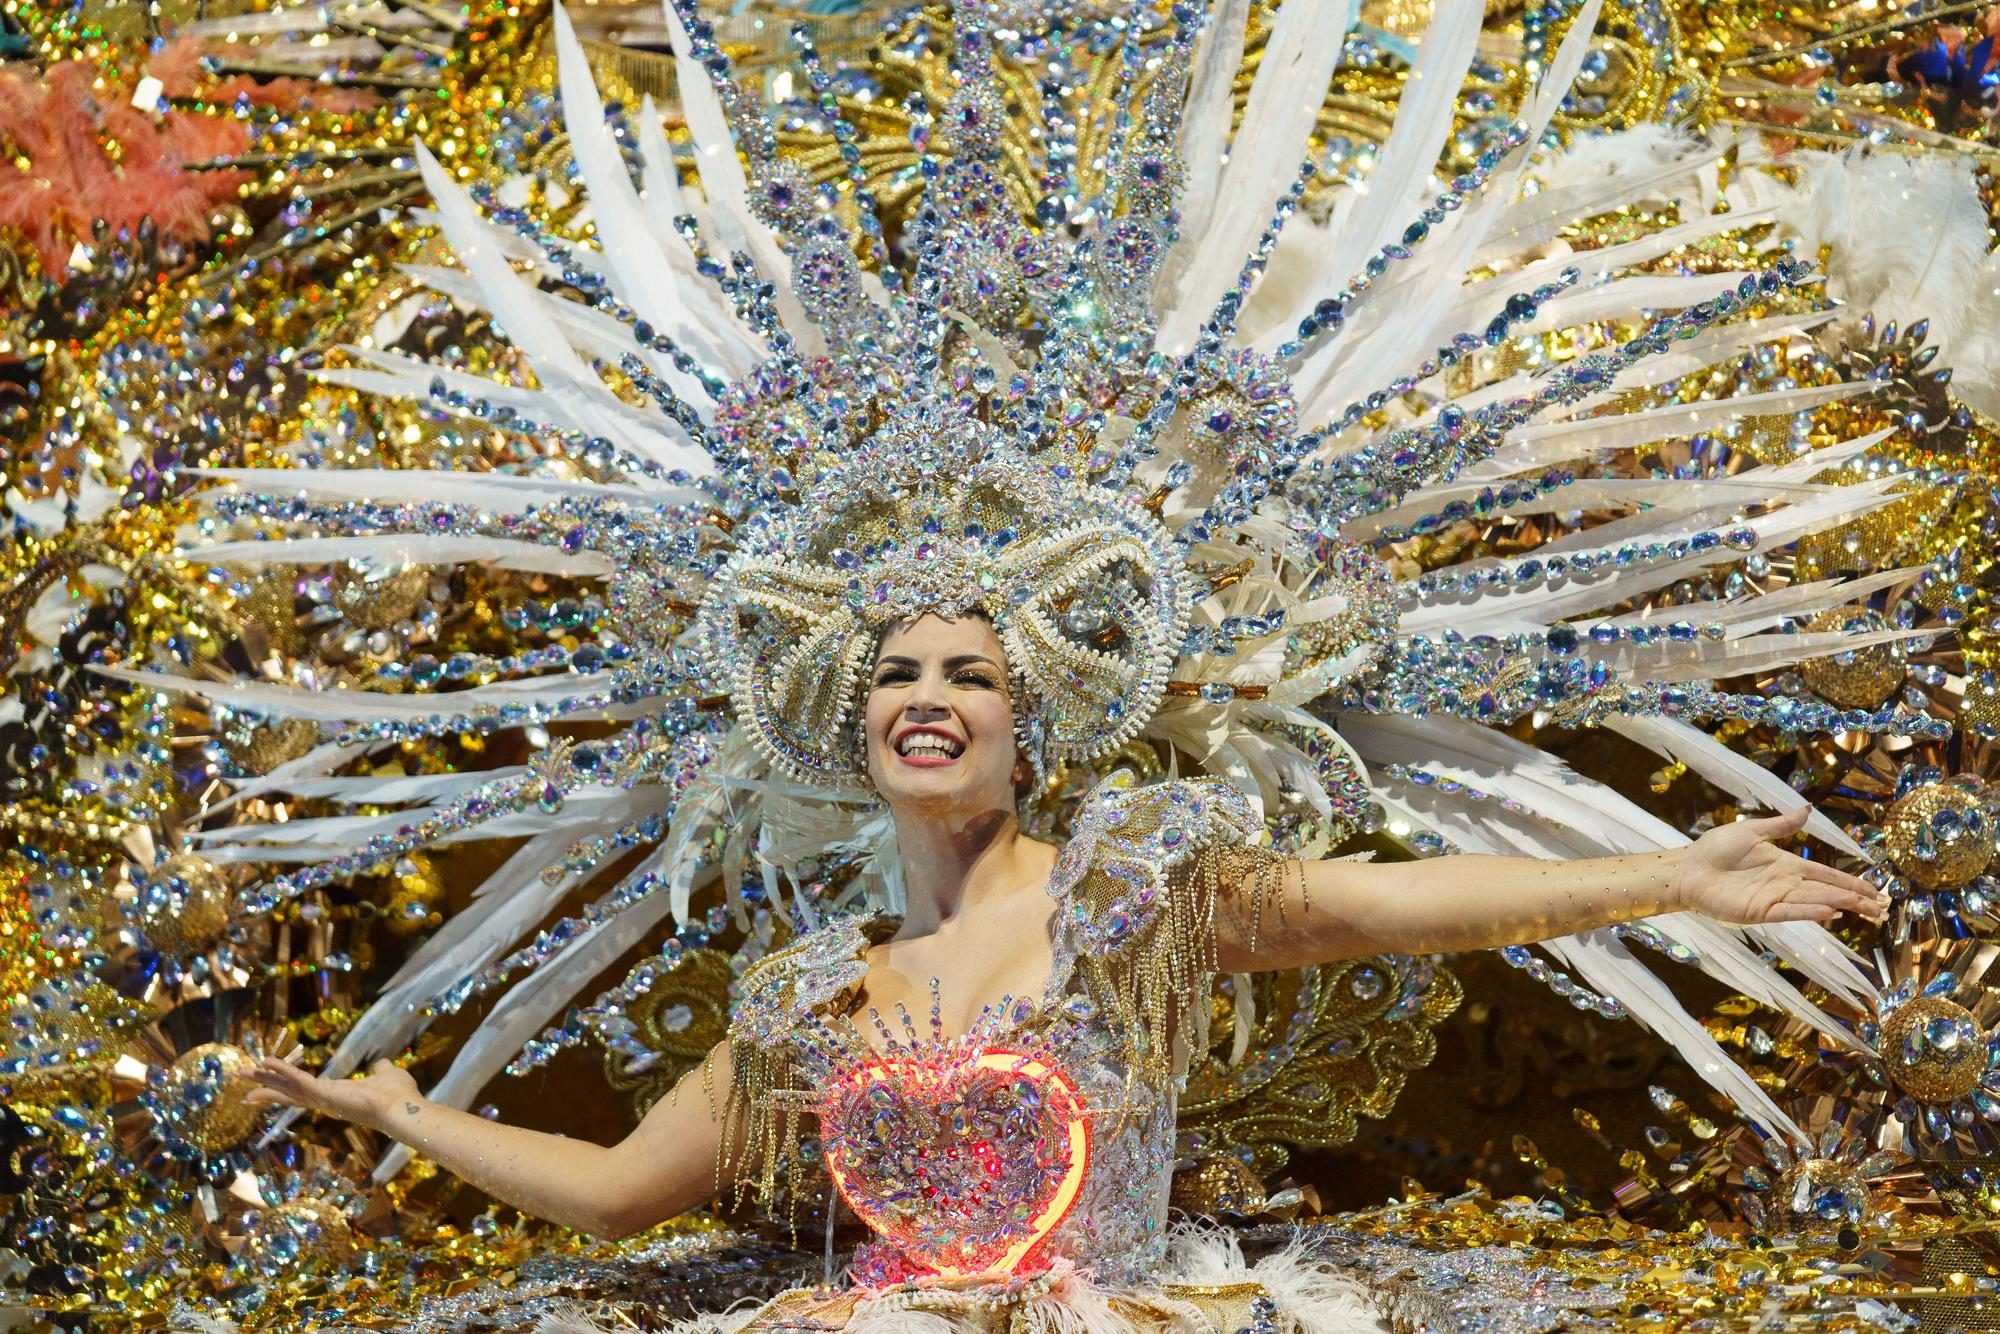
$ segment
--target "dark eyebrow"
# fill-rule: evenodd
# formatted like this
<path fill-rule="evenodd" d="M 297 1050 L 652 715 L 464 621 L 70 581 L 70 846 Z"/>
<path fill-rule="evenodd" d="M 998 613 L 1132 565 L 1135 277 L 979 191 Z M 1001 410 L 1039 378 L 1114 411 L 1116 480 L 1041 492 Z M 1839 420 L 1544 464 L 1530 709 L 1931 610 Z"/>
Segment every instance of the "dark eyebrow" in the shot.
<path fill-rule="evenodd" d="M 945 665 L 948 670 L 973 663 L 983 663 L 998 670 L 999 664 L 983 654 L 963 654 L 954 656 L 946 660 Z M 876 664 L 877 668 L 889 665 L 903 666 L 916 668 L 921 665 L 914 659 L 899 655 L 891 655 L 879 659 Z"/>

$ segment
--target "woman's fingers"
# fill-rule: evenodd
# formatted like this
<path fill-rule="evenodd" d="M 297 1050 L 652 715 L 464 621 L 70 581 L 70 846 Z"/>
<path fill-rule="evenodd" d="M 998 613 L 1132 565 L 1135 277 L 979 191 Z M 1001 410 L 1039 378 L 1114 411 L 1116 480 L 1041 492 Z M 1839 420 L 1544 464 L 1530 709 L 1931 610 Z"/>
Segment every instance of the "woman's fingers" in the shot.
<path fill-rule="evenodd" d="M 305 1106 L 310 1103 L 315 1078 L 284 1061 L 264 1056 L 252 1069 L 251 1074 L 260 1087 L 246 1096 L 246 1100 L 260 1102 L 280 1101 L 290 1105 Z M 271 1095 L 263 1098 L 255 1097 L 260 1093 Z"/>
<path fill-rule="evenodd" d="M 1801 921 L 1799 920 L 1824 921 L 1837 917 L 1837 909 L 1830 905 L 1786 899 L 1774 904 L 1762 920 L 1768 922 Z"/>
<path fill-rule="evenodd" d="M 1786 901 L 1821 906 L 1838 911 L 1846 911 L 1878 921 L 1886 914 L 1887 900 L 1870 886 L 1857 890 L 1832 882 L 1802 877 L 1786 895 Z"/>
<path fill-rule="evenodd" d="M 1842 895 L 1869 908 L 1889 906 L 1889 896 L 1885 890 L 1861 877 L 1823 864 L 1800 859 L 1795 865 L 1796 872 L 1805 883 Z"/>
<path fill-rule="evenodd" d="M 1773 840 L 1780 840 L 1798 832 L 1803 829 L 1813 810 L 1809 804 L 1803 804 L 1789 811 L 1769 816 L 1756 818 L 1746 822 L 1761 837 Z"/>
<path fill-rule="evenodd" d="M 1873 897 L 1879 893 L 1878 888 L 1861 877 L 1824 864 L 1800 859 L 1800 872 L 1809 879 L 1840 887 L 1856 893 Z"/>

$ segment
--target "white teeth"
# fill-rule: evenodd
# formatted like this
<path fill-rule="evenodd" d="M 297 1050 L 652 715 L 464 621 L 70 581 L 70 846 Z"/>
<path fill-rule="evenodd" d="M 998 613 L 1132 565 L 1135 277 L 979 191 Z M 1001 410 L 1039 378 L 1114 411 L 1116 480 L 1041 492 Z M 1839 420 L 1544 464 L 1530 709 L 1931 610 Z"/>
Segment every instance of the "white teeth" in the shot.
<path fill-rule="evenodd" d="M 898 753 L 903 755 L 932 754 L 955 758 L 964 748 L 958 743 L 942 736 L 925 733 L 916 733 L 903 738 L 897 745 Z"/>

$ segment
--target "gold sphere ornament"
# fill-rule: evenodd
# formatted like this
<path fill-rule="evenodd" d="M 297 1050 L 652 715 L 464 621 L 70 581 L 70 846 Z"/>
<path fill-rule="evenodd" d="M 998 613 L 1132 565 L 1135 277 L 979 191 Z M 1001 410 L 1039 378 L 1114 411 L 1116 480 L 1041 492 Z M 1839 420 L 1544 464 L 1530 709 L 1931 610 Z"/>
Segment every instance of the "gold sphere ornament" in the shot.
<path fill-rule="evenodd" d="M 139 925 L 151 947 L 167 954 L 197 954 L 219 942 L 230 916 L 228 887 L 219 868 L 202 857 L 185 853 L 172 856 L 150 874 L 138 900 Z"/>
<path fill-rule="evenodd" d="M 411 618 L 429 593 L 432 578 L 427 567 L 402 565 L 370 566 L 342 561 L 333 567 L 331 579 L 331 603 L 351 625 L 366 630 L 384 629 Z"/>
<path fill-rule="evenodd" d="M 1230 1155 L 1211 1155 L 1173 1177 L 1170 1195 L 1171 1206 L 1193 1217 L 1212 1216 L 1225 1212 L 1253 1216 L 1265 1207 L 1267 1196 L 1262 1181 L 1247 1164 Z"/>
<path fill-rule="evenodd" d="M 236 1147 L 249 1137 L 260 1119 L 259 1109 L 245 1100 L 256 1084 L 252 1078 L 253 1058 L 240 1048 L 220 1043 L 207 1043 L 183 1052 L 169 1068 L 163 1086 L 151 1100 L 167 1134 L 204 1153 L 220 1153 Z"/>
<path fill-rule="evenodd" d="M 136 1284 L 151 1274 L 184 1270 L 203 1261 L 204 1224 L 192 1199 L 162 1198 L 131 1204 L 113 1217 L 119 1242 L 116 1264 L 129 1284 Z"/>
<path fill-rule="evenodd" d="M 1938 890 L 1958 887 L 1985 872 L 1995 859 L 1995 822 L 1980 794 L 1950 783 L 1931 783 L 1913 789 L 1891 806 L 1883 822 L 1887 849 L 1897 871 L 1922 890 Z"/>
<path fill-rule="evenodd" d="M 1939 996 L 1916 996 L 1891 1011 L 1883 1018 L 1879 1049 L 1894 1083 L 1904 1092 L 1924 1102 L 1949 1102 L 1970 1095 L 1988 1069 L 1987 1034 L 1965 1007 Z"/>
<path fill-rule="evenodd" d="M 1807 660 L 1799 666 L 1800 676 L 1814 693 L 1835 706 L 1847 709 L 1875 708 L 1889 699 L 1905 678 L 1908 666 L 1901 645 L 1891 642 L 1850 649 Z M 1883 617 L 1870 609 L 1836 608 L 1817 615 L 1808 625 L 1808 632 L 1862 634 L 1890 629 Z"/>
<path fill-rule="evenodd" d="M 346 1212 L 335 1202 L 312 1196 L 303 1196 L 278 1203 L 260 1214 L 246 1238 L 241 1258 L 267 1276 L 299 1268 L 338 1267 L 354 1256 L 358 1241 Z"/>
<path fill-rule="evenodd" d="M 236 764 L 249 774 L 262 775 L 311 751 L 320 738 L 318 724 L 306 719 L 279 719 L 260 721 L 218 711 L 217 739 L 222 748 Z"/>

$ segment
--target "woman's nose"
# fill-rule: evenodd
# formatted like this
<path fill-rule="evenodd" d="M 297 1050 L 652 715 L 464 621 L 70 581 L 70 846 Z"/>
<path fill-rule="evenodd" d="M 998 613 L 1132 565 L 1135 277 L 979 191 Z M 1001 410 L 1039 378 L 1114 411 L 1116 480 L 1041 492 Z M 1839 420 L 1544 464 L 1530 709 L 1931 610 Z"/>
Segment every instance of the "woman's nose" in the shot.
<path fill-rule="evenodd" d="M 929 718 L 939 716 L 947 707 L 942 681 L 933 677 L 930 673 L 924 673 L 914 682 L 906 706 L 906 713 L 912 717 Z"/>

